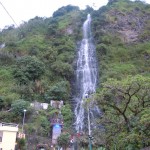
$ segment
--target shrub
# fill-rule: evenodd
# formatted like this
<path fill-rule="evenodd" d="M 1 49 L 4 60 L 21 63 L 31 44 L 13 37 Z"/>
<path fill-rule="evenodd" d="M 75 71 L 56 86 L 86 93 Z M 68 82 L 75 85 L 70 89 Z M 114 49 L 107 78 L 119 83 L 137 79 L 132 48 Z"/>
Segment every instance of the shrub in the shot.
<path fill-rule="evenodd" d="M 58 100 L 68 100 L 69 98 L 70 89 L 69 84 L 67 81 L 62 81 L 57 83 L 53 86 L 47 91 L 45 96 L 46 100 L 51 100 L 49 99 Z"/>
<path fill-rule="evenodd" d="M 23 110 L 26 109 L 30 108 L 29 107 L 29 102 L 23 101 L 25 100 L 19 99 L 21 100 L 14 101 L 11 106 L 12 110 L 13 113 L 18 116 L 22 116 L 24 112 Z"/>
<path fill-rule="evenodd" d="M 69 133 L 63 133 L 58 137 L 57 142 L 58 140 L 58 145 L 64 148 L 65 149 L 66 149 L 70 142 L 70 137 Z"/>
<path fill-rule="evenodd" d="M 18 59 L 18 60 L 13 73 L 14 78 L 18 80 L 16 81 L 20 83 L 18 84 L 27 84 L 28 81 L 36 81 L 34 80 L 38 79 L 44 74 L 45 70 L 44 64 L 41 62 L 35 57 L 34 57 L 26 56 L 28 57 L 23 57 L 20 59 Z"/>

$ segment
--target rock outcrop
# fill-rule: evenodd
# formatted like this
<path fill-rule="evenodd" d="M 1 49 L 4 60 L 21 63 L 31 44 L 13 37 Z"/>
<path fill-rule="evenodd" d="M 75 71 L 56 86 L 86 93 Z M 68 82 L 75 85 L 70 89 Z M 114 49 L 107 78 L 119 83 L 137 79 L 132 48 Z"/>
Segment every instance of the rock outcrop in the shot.
<path fill-rule="evenodd" d="M 137 9 L 135 9 L 129 12 L 125 12 L 125 13 L 119 11 L 115 9 L 113 9 L 109 11 L 107 16 L 106 17 L 109 21 L 108 20 L 109 24 L 104 27 L 104 30 L 115 33 L 119 33 L 120 37 L 123 42 L 128 43 L 136 42 L 140 40 L 139 36 L 143 33 L 148 19 L 149 21 L 150 19 L 150 15 L 147 14 Z"/>

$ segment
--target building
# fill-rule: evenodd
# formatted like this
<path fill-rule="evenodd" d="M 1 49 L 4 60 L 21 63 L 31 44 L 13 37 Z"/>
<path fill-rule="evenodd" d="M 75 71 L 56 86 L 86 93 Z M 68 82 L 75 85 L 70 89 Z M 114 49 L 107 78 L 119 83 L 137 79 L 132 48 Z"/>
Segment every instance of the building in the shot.
<path fill-rule="evenodd" d="M 51 100 L 51 107 L 55 108 L 57 111 L 54 113 L 52 115 L 50 119 L 50 123 L 52 130 L 52 139 L 51 144 L 52 144 L 51 146 L 57 145 L 57 140 L 60 135 L 62 131 L 63 125 L 63 116 L 61 114 L 61 108 L 63 105 L 63 101 L 57 101 Z"/>
<path fill-rule="evenodd" d="M 34 108 L 36 110 L 43 110 L 41 109 L 46 110 L 47 110 L 49 105 L 48 103 L 41 103 L 36 101 L 32 103 L 30 103 L 30 106 Z"/>
<path fill-rule="evenodd" d="M 60 101 L 51 100 L 50 103 L 51 107 L 58 109 L 62 109 L 61 108 L 63 105 L 63 101 L 62 100 Z"/>
<path fill-rule="evenodd" d="M 9 123 L 0 123 L 0 150 L 15 150 L 16 137 L 18 130 L 18 126 L 17 124 Z"/>

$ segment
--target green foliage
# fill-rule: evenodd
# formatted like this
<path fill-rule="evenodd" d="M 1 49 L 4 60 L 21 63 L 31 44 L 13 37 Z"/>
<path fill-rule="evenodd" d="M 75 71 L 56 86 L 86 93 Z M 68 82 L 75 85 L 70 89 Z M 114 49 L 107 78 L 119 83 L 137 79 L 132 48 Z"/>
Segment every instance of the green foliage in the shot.
<path fill-rule="evenodd" d="M 113 63 L 115 64 L 110 64 L 109 68 L 107 72 L 107 75 L 109 75 L 104 78 L 110 78 L 108 77 L 113 78 L 118 78 L 119 79 L 123 76 L 129 75 L 130 74 L 134 74 L 136 71 L 136 67 L 132 64 L 128 63 L 130 64 L 126 64 L 120 63 L 117 64 Z"/>
<path fill-rule="evenodd" d="M 0 64 L 5 66 L 8 65 L 12 65 L 10 64 L 14 63 L 14 56 L 11 54 L 7 52 L 1 50 L 0 53 Z"/>
<path fill-rule="evenodd" d="M 41 125 L 44 129 L 45 128 L 49 127 L 49 122 L 46 117 L 42 116 L 40 119 Z"/>
<path fill-rule="evenodd" d="M 26 141 L 24 138 L 20 138 L 22 139 L 17 139 L 17 148 L 21 150 L 25 150 L 26 148 L 25 149 Z"/>
<path fill-rule="evenodd" d="M 49 118 L 49 110 L 45 111 L 46 110 L 40 110 L 38 111 L 32 110 L 32 113 L 30 114 L 29 123 L 28 122 L 25 126 L 25 130 L 27 134 L 33 136 L 33 135 L 35 136 L 34 139 L 36 136 L 43 137 L 48 137 L 50 133 L 50 124 L 48 116 Z"/>
<path fill-rule="evenodd" d="M 139 149 L 143 147 L 143 145 L 149 145 L 149 141 L 150 142 L 147 138 L 149 136 L 150 132 L 148 131 L 149 117 L 146 115 L 148 110 L 149 103 L 148 99 L 150 98 L 149 92 L 150 86 L 150 78 L 139 75 L 135 75 L 137 76 L 129 76 L 126 78 L 121 80 L 111 79 L 102 84 L 103 86 L 100 90 L 98 95 L 97 96 L 98 102 L 104 114 L 100 120 L 101 124 L 105 127 L 106 145 L 110 150 L 112 148 L 111 147 L 114 143 L 118 143 L 118 149 L 122 148 L 120 147 L 135 149 Z M 145 117 L 144 121 L 143 117 Z"/>
<path fill-rule="evenodd" d="M 23 116 L 24 112 L 24 109 L 28 110 L 29 106 L 29 102 L 25 101 L 21 99 L 19 100 L 17 100 L 12 103 L 11 108 L 13 113 L 17 116 Z"/>
<path fill-rule="evenodd" d="M 34 86 L 33 82 L 29 82 L 31 83 L 28 83 L 28 85 L 15 85 L 12 89 L 12 91 L 20 95 L 21 98 L 23 99 L 30 100 L 28 101 L 32 100 L 33 96 L 33 91 L 34 87 L 33 84 Z"/>
<path fill-rule="evenodd" d="M 44 34 L 46 33 L 46 30 L 48 26 L 48 23 L 46 19 L 41 17 L 37 17 L 37 15 L 35 18 L 31 19 L 27 22 L 25 22 L 22 24 L 21 25 L 19 29 L 18 30 L 18 35 L 20 39 L 22 39 L 31 35 Z"/>
<path fill-rule="evenodd" d="M 1 81 L 4 80 L 8 79 L 6 80 L 9 81 L 13 78 L 11 76 L 11 72 L 10 68 L 5 67 L 1 67 L 0 70 L 0 77 Z"/>
<path fill-rule="evenodd" d="M 87 14 L 91 14 L 94 10 L 93 8 L 88 5 L 86 5 L 86 9 L 83 11 Z"/>
<path fill-rule="evenodd" d="M 50 102 L 49 99 L 64 100 L 66 105 L 62 108 L 62 112 L 64 119 L 64 128 L 70 130 L 72 117 L 71 107 L 67 104 L 70 97 L 70 82 L 73 76 L 73 63 L 75 56 L 76 43 L 82 39 L 82 26 L 89 12 L 92 17 L 92 32 L 96 46 L 99 69 L 101 86 L 98 101 L 104 114 L 100 121 L 106 128 L 105 132 L 95 132 L 96 139 L 99 139 L 98 143 L 101 143 L 101 139 L 106 139 L 106 145 L 108 149 L 139 149 L 150 144 L 148 139 L 149 135 L 149 109 L 143 105 L 142 100 L 144 100 L 146 106 L 149 96 L 145 91 L 149 85 L 149 78 L 150 50 L 149 35 L 150 24 L 149 19 L 150 6 L 140 1 L 133 2 L 128 0 L 110 0 L 108 5 L 102 7 L 98 10 L 94 10 L 88 6 L 85 10 L 79 10 L 78 7 L 69 5 L 61 8 L 53 14 L 53 17 L 47 18 L 36 17 L 24 23 L 18 28 L 14 28 L 14 26 L 10 26 L 4 29 L 0 33 L 0 43 L 5 43 L 5 47 L 0 50 L 0 94 L 2 98 L 0 102 L 0 109 L 2 109 L 0 116 L 0 120 L 6 122 L 17 122 L 22 119 L 22 113 L 21 109 L 24 109 L 24 102 L 13 101 L 20 98 L 32 101 L 34 100 Z M 57 110 L 48 110 L 48 112 L 40 111 L 33 113 L 25 127 L 27 133 L 37 136 L 49 136 L 49 127 L 48 116 Z M 140 27 L 138 39 L 134 43 L 126 44 L 121 34 L 117 31 L 124 30 L 124 26 L 121 21 L 118 25 L 118 16 L 123 22 L 124 16 L 126 20 L 127 29 L 136 31 Z M 123 111 L 130 97 L 140 84 L 140 90 L 131 97 L 131 100 L 125 112 Z M 8 113 L 7 111 L 11 106 L 17 108 Z M 122 114 L 117 111 L 114 107 L 117 107 L 121 110 Z M 126 94 L 123 95 L 120 90 L 123 90 Z M 66 146 L 63 142 L 66 140 L 61 140 L 62 144 Z M 85 136 L 82 141 L 87 141 Z M 138 74 L 143 76 L 134 76 Z M 135 16 L 133 20 L 131 16 Z M 19 114 L 17 117 L 15 114 Z M 125 119 L 127 116 L 127 122 Z"/>
<path fill-rule="evenodd" d="M 66 149 L 70 142 L 70 137 L 69 133 L 63 133 L 58 137 L 57 141 L 59 146 L 65 148 Z"/>
<path fill-rule="evenodd" d="M 54 86 L 50 87 L 50 89 L 46 92 L 45 97 L 47 101 L 52 100 L 64 100 L 65 101 L 69 99 L 69 94 L 70 90 L 69 83 L 66 81 L 63 81 L 56 83 Z"/>
<path fill-rule="evenodd" d="M 14 117 L 14 114 L 8 111 L 1 111 L 0 114 L 0 121 L 3 122 L 4 122 L 8 123 L 13 122 L 17 120 L 13 119 L 17 117 Z"/>
<path fill-rule="evenodd" d="M 47 65 L 51 64 L 52 63 L 56 60 L 58 54 L 57 49 L 50 47 L 46 49 L 48 50 L 44 51 L 46 52 L 42 54 L 43 60 Z"/>
<path fill-rule="evenodd" d="M 0 91 L 0 95 L 3 97 L 5 108 L 9 106 L 10 106 L 11 102 L 14 100 L 18 98 L 18 96 L 14 91 L 13 93 L 12 89 L 14 85 L 14 83 L 12 75 L 12 69 L 11 67 L 7 67 L 1 66 L 0 69 L 0 88 L 1 86 Z"/>
<path fill-rule="evenodd" d="M 142 43 L 138 43 L 133 45 L 126 45 L 121 42 L 118 38 L 119 37 L 115 38 L 112 39 L 112 34 L 105 34 L 103 37 L 103 35 L 99 38 L 97 39 L 97 43 L 98 43 L 96 48 L 97 52 L 97 56 L 99 60 L 100 67 L 101 68 L 99 69 L 104 71 L 100 71 L 101 80 L 102 82 L 106 80 L 106 79 L 110 77 L 119 79 L 125 76 L 130 75 L 139 74 L 137 73 L 147 74 L 149 71 L 149 67 L 146 65 L 149 63 L 149 59 L 147 59 L 149 56 L 149 42 Z M 141 67 L 138 66 L 140 65 Z"/>
<path fill-rule="evenodd" d="M 62 107 L 61 112 L 63 116 L 64 122 L 64 128 L 69 129 L 67 130 L 71 129 L 71 127 L 73 115 L 71 108 L 69 104 L 66 104 L 66 105 Z"/>
<path fill-rule="evenodd" d="M 20 40 L 20 41 L 17 42 L 17 52 L 15 49 L 14 52 L 16 51 L 16 54 L 19 55 L 30 54 L 34 55 L 38 55 L 40 52 L 41 51 L 46 49 L 47 48 L 47 44 L 44 42 L 46 42 L 44 38 L 45 38 L 45 36 L 41 34 L 39 35 L 32 35 Z"/>
<path fill-rule="evenodd" d="M 102 43 L 101 44 L 97 44 L 97 48 L 96 46 L 97 52 L 98 50 L 101 56 L 103 55 L 106 55 L 108 50 L 107 51 L 108 48 L 106 44 Z"/>
<path fill-rule="evenodd" d="M 30 135 L 34 134 L 36 131 L 36 125 L 35 127 L 34 123 L 28 123 L 25 127 L 27 133 Z"/>
<path fill-rule="evenodd" d="M 62 77 L 63 76 L 67 78 L 70 78 L 73 74 L 73 69 L 72 65 L 69 64 L 61 61 L 60 60 L 55 62 L 54 62 L 51 67 L 54 72 L 59 75 L 59 73 Z"/>
<path fill-rule="evenodd" d="M 46 117 L 42 115 L 41 114 L 38 118 L 37 116 L 36 122 L 37 126 L 36 124 L 36 128 L 38 128 L 38 133 L 37 134 L 44 136 L 45 136 L 49 135 L 50 129 L 50 124 L 47 118 L 48 117 Z"/>
<path fill-rule="evenodd" d="M 97 149 L 99 150 L 107 150 L 105 148 L 101 147 L 99 148 Z"/>
<path fill-rule="evenodd" d="M 74 58 L 74 53 L 73 52 L 69 52 L 65 51 L 65 52 L 60 54 L 57 58 L 59 60 L 63 62 L 68 62 L 70 64 L 73 62 Z"/>
<path fill-rule="evenodd" d="M 8 42 L 8 46 L 9 44 L 9 42 L 11 47 L 12 45 L 12 47 L 16 45 L 15 42 L 16 44 L 16 40 L 17 42 L 19 38 L 18 37 L 18 32 L 16 32 L 14 26 L 10 26 L 7 28 L 2 30 L 2 32 L 0 34 L 1 34 L 3 43 L 5 43 L 6 46 Z"/>
<path fill-rule="evenodd" d="M 141 1 L 140 0 L 138 1 L 133 2 L 129 0 L 109 0 L 108 6 L 112 7 L 122 12 L 131 12 L 134 8 L 139 9 L 146 9 L 144 7 L 146 6 L 142 4 L 145 4 Z"/>
<path fill-rule="evenodd" d="M 64 15 L 69 12 L 77 10 L 79 10 L 79 7 L 70 5 L 66 5 L 68 6 L 64 6 L 60 8 L 56 11 L 53 13 L 53 17 L 59 17 Z"/>
<path fill-rule="evenodd" d="M 68 37 L 69 36 L 65 36 L 61 38 L 58 37 L 57 40 L 53 39 L 52 40 L 52 47 L 49 47 L 45 53 L 44 55 L 43 53 L 43 58 L 42 58 L 47 64 L 47 65 L 52 71 L 56 75 L 60 76 L 64 78 L 70 79 L 71 76 L 72 78 L 73 73 L 73 69 L 72 64 L 74 57 L 75 53 L 74 52 L 75 46 L 72 38 Z"/>
<path fill-rule="evenodd" d="M 75 53 L 75 40 L 74 42 L 76 32 L 78 32 L 77 37 L 79 34 L 80 28 L 77 28 L 83 24 L 80 21 L 80 12 L 78 7 L 72 6 L 67 6 L 61 9 L 65 11 L 65 13 L 63 16 L 47 18 L 36 17 L 20 25 L 19 29 L 13 27 L 9 27 L 0 33 L 0 41 L 6 45 L 1 53 L 1 64 L 14 66 L 12 67 L 8 71 L 10 74 L 10 80 L 5 78 L 2 80 L 0 82 L 1 87 L 0 92 L 1 95 L 8 96 L 11 105 L 11 102 L 19 97 L 27 99 L 31 101 L 34 99 L 44 101 L 43 94 L 51 87 L 56 83 L 65 79 L 69 79 L 70 80 L 73 74 L 73 70 L 72 65 Z M 36 84 L 35 85 L 35 80 L 42 80 L 38 88 Z M 12 74 L 12 68 L 13 68 L 13 77 L 17 79 L 13 81 Z M 43 62 L 43 66 L 39 64 L 38 61 Z M 41 73 L 43 71 L 47 70 L 45 74 Z M 16 64 L 14 65 L 15 59 L 17 60 Z M 70 94 L 70 90 L 68 90 L 68 95 Z M 17 85 L 14 84 L 14 81 L 16 81 Z M 74 22 L 79 22 L 75 25 Z M 30 58 L 33 58 L 33 64 L 32 61 Z M 44 69 L 41 72 L 41 68 Z M 12 100 L 10 98 L 12 95 Z M 40 88 L 40 90 L 36 89 Z M 37 57 L 30 57 L 35 56 Z"/>
<path fill-rule="evenodd" d="M 18 59 L 18 60 L 13 73 L 14 78 L 18 80 L 17 81 L 20 85 L 22 84 L 26 84 L 30 81 L 34 81 L 38 79 L 43 75 L 45 70 L 44 65 L 43 63 L 39 61 L 36 57 L 32 57 L 28 56 L 26 57 L 22 57 L 24 58 Z"/>

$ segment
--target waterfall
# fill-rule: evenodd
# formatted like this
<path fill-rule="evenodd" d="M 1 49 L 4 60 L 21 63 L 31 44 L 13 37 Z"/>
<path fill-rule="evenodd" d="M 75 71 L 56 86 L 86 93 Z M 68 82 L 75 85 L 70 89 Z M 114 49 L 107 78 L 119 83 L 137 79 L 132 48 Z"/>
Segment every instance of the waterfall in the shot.
<path fill-rule="evenodd" d="M 75 103 L 75 110 L 74 108 L 75 116 L 75 128 L 77 132 L 83 131 L 85 127 L 86 111 L 84 104 L 84 103 L 86 96 L 96 92 L 97 80 L 98 73 L 97 72 L 96 53 L 95 47 L 93 43 L 91 31 L 91 17 L 89 13 L 87 16 L 87 18 L 83 25 L 83 38 L 80 45 L 77 56 L 77 60 L 76 79 L 76 94 L 74 99 Z M 99 110 L 97 106 L 94 107 L 94 108 L 90 110 L 90 116 L 94 118 L 94 111 L 98 112 L 99 114 Z"/>

